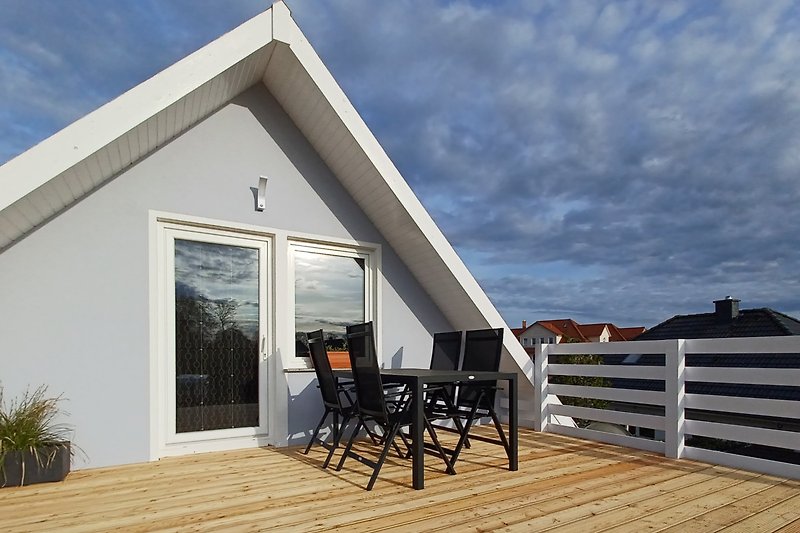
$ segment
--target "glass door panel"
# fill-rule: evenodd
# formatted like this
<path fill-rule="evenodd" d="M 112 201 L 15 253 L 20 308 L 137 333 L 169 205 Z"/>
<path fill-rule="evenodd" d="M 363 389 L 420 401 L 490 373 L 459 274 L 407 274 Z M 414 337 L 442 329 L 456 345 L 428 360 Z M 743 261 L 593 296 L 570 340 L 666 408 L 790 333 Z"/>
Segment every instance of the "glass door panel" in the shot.
<path fill-rule="evenodd" d="M 175 433 L 181 433 L 260 426 L 259 384 L 261 293 L 261 248 L 174 238 L 175 337 Z"/>

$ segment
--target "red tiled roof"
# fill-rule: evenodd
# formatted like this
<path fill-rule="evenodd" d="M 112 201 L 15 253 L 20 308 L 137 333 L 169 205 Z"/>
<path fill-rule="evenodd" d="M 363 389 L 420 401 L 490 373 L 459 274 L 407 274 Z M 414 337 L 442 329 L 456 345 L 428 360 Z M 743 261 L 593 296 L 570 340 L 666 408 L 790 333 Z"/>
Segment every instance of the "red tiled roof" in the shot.
<path fill-rule="evenodd" d="M 573 319 L 559 319 L 557 320 L 541 320 L 524 329 L 518 328 L 512 330 L 518 338 L 523 332 L 537 324 L 558 335 L 580 342 L 589 342 L 589 337 L 599 337 L 602 333 L 604 327 L 609 328 L 609 341 L 625 341 L 632 340 L 646 330 L 643 326 L 620 328 L 611 323 L 578 324 Z M 520 329 L 519 333 L 515 332 Z"/>
<path fill-rule="evenodd" d="M 597 323 L 593 324 L 578 324 L 578 327 L 584 336 L 588 338 L 591 337 L 599 337 L 602 333 L 604 328 L 606 328 L 610 324 L 602 323 Z"/>
<path fill-rule="evenodd" d="M 588 342 L 588 339 L 582 334 L 578 324 L 573 319 L 560 319 L 558 320 L 537 321 L 536 324 L 539 324 L 558 335 L 582 342 Z"/>
<path fill-rule="evenodd" d="M 615 327 L 619 332 L 622 338 L 620 340 L 628 341 L 633 340 L 641 334 L 645 332 L 646 328 L 642 326 L 635 327 L 631 327 L 617 328 Z M 611 340 L 617 340 L 612 338 Z"/>

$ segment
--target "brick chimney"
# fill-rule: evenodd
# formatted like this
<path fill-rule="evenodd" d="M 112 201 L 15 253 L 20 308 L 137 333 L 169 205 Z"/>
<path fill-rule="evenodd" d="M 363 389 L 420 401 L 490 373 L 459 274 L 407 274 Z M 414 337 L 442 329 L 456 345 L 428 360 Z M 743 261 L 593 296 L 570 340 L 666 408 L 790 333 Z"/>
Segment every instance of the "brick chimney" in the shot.
<path fill-rule="evenodd" d="M 725 299 L 714 301 L 715 307 L 715 318 L 718 323 L 729 323 L 739 315 L 739 306 L 740 300 L 732 298 L 731 296 L 726 296 Z"/>
<path fill-rule="evenodd" d="M 522 328 L 523 330 L 527 328 L 527 322 L 526 320 L 522 320 Z"/>

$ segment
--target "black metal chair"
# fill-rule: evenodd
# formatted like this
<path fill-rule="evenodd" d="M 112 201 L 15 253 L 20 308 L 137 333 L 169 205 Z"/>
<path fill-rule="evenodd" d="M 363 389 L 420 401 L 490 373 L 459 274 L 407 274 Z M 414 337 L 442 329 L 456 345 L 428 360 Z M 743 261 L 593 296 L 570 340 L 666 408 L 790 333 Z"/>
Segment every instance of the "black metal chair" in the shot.
<path fill-rule="evenodd" d="M 433 346 L 430 367 L 433 370 L 457 370 L 461 354 L 462 336 L 462 331 L 454 331 L 452 332 L 445 332 L 435 333 L 433 339 Z M 439 402 L 446 401 L 446 398 L 454 399 L 455 385 L 442 385 L 434 388 L 430 391 L 426 399 L 427 405 L 432 406 Z"/>
<path fill-rule="evenodd" d="M 438 419 L 451 419 L 455 425 L 455 429 L 446 426 L 436 425 L 436 429 L 443 429 L 447 431 L 455 431 L 461 434 L 464 429 L 460 417 L 455 415 L 455 384 L 432 386 L 426 392 L 426 402 L 425 409 L 429 420 Z M 431 370 L 457 370 L 459 366 L 463 336 L 461 331 L 435 333 L 433 339 L 433 346 L 430 366 Z M 470 447 L 468 439 L 464 446 Z"/>
<path fill-rule="evenodd" d="M 307 333 L 310 354 L 316 375 L 325 410 L 321 419 L 316 427 L 308 444 L 303 453 L 308 454 L 322 427 L 329 415 L 332 415 L 332 426 L 333 442 L 329 445 L 323 440 L 319 440 L 320 444 L 329 451 L 322 468 L 327 468 L 334 453 L 339 445 L 344 429 L 348 423 L 356 414 L 356 407 L 348 389 L 339 385 L 333 373 L 324 343 L 324 336 L 322 330 Z"/>
<path fill-rule="evenodd" d="M 464 382 L 459 384 L 456 402 L 456 413 L 465 420 L 464 427 L 457 445 L 450 460 L 455 463 L 462 449 L 466 444 L 469 438 L 502 445 L 510 458 L 510 449 L 508 441 L 498 416 L 494 408 L 497 386 L 496 381 Z M 499 371 L 503 342 L 503 328 L 466 331 L 466 337 L 462 370 L 469 371 Z M 499 440 L 479 435 L 469 434 L 475 420 L 490 416 L 498 433 Z"/>
<path fill-rule="evenodd" d="M 394 440 L 401 428 L 411 423 L 410 404 L 407 393 L 388 392 L 383 385 L 374 344 L 373 326 L 371 322 L 347 327 L 347 333 L 349 353 L 357 398 L 357 410 L 358 422 L 349 439 L 336 469 L 341 470 L 347 457 L 351 457 L 373 468 L 373 472 L 366 487 L 367 491 L 372 489 L 391 446 L 395 445 Z M 366 427 L 369 422 L 381 427 L 383 432 L 382 449 L 377 461 L 370 460 L 352 451 L 353 444 L 361 428 Z M 430 422 L 425 418 L 425 426 L 440 456 L 446 464 L 449 473 L 455 473 L 451 463 L 441 446 Z M 409 454 L 399 454 L 404 458 Z"/>
<path fill-rule="evenodd" d="M 461 354 L 462 336 L 461 331 L 435 333 L 433 339 L 433 347 L 430 368 L 438 370 L 457 370 Z"/>

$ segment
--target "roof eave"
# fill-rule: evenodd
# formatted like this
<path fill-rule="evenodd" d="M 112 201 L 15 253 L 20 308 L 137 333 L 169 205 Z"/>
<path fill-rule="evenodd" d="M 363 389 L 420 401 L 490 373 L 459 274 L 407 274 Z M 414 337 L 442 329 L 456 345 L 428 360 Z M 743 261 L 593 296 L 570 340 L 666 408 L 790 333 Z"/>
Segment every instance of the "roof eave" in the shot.
<path fill-rule="evenodd" d="M 90 156 L 116 139 L 132 130 L 160 111 L 165 109 L 237 63 L 271 42 L 273 37 L 273 11 L 281 2 L 131 89 L 66 127 L 0 167 L 0 212 L 18 200 Z"/>

